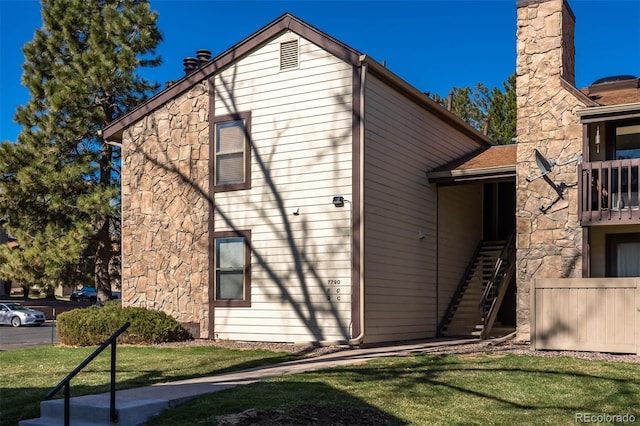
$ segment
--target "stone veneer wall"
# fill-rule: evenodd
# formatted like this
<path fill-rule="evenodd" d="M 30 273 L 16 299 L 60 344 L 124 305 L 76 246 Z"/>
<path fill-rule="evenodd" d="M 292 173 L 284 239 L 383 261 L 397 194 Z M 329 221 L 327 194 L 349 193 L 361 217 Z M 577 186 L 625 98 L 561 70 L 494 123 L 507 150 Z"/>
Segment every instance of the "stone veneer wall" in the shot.
<path fill-rule="evenodd" d="M 123 139 L 122 180 L 122 257 L 122 296 L 124 305 L 138 306 L 165 311 L 182 323 L 191 323 L 195 338 L 208 336 L 208 219 L 209 215 L 208 190 L 209 166 L 208 83 L 202 82 L 126 129 Z"/>
<path fill-rule="evenodd" d="M 544 214 L 539 208 L 549 206 L 556 198 L 556 192 L 543 178 L 528 182 L 525 177 L 540 175 L 535 160 L 534 149 L 538 149 L 546 158 L 562 162 L 582 154 L 582 127 L 575 113 L 576 109 L 585 105 L 563 86 L 562 80 L 574 84 L 574 16 L 564 0 L 526 0 L 518 3 L 517 62 L 517 197 L 516 217 L 517 237 L 517 339 L 530 340 L 530 287 L 533 278 L 582 277 L 582 229 L 579 224 L 577 200 L 578 194 L 577 186 L 566 189 L 564 197 Z M 563 166 L 556 166 L 548 176 L 556 184 L 576 185 L 577 181 L 577 162 Z"/>

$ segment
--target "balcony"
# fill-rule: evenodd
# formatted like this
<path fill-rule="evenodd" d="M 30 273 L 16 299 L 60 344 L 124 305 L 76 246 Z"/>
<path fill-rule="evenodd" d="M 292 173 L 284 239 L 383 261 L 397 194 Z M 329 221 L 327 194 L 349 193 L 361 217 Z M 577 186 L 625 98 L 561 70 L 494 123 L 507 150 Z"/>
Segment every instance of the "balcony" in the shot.
<path fill-rule="evenodd" d="M 579 165 L 579 173 L 581 177 L 579 193 L 579 208 L 580 222 L 582 226 L 607 225 L 617 225 L 640 224 L 640 210 L 639 205 L 640 193 L 639 184 L 640 158 L 630 159 L 588 162 Z"/>

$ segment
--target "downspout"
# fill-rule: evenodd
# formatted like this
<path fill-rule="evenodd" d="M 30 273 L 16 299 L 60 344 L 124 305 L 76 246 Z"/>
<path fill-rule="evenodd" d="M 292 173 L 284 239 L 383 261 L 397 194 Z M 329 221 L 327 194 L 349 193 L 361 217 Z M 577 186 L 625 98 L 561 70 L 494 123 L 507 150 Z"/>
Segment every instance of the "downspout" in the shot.
<path fill-rule="evenodd" d="M 363 224 L 364 212 L 364 152 L 365 130 L 364 120 L 365 112 L 365 86 L 367 70 L 366 55 L 360 56 L 361 67 L 360 80 L 360 96 L 359 100 L 360 104 L 359 131 L 359 167 L 360 179 L 359 186 L 360 198 L 358 203 L 359 215 L 359 255 L 359 308 L 360 332 L 357 336 L 350 339 L 348 343 L 351 346 L 360 346 L 364 340 L 365 334 L 365 327 L 364 278 L 364 228 Z"/>
<path fill-rule="evenodd" d="M 435 287 L 436 309 L 436 337 L 440 337 L 440 325 L 439 302 L 439 263 L 440 259 L 439 242 L 439 236 L 440 232 L 439 223 L 439 193 L 440 187 L 436 185 L 436 262 L 435 269 L 436 274 Z"/>

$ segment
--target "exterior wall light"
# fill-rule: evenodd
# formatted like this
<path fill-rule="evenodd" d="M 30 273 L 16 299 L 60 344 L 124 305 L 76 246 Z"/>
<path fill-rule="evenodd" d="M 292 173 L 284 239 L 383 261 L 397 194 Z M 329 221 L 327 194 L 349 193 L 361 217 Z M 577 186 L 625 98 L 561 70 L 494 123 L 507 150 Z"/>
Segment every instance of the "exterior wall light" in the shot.
<path fill-rule="evenodd" d="M 332 203 L 333 203 L 335 207 L 343 207 L 345 203 L 344 197 L 342 196 L 334 196 L 333 199 Z"/>

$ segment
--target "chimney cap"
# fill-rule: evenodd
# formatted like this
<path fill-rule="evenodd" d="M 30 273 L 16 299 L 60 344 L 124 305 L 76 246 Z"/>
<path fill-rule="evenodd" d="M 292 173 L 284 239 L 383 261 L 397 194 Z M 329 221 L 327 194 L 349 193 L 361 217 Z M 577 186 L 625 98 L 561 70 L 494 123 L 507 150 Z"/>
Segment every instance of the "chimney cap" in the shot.
<path fill-rule="evenodd" d="M 211 51 L 206 49 L 200 49 L 196 51 L 197 60 L 198 60 L 200 64 L 202 64 L 211 60 Z"/>
<path fill-rule="evenodd" d="M 197 59 L 193 57 L 187 57 L 183 59 L 184 70 L 185 74 L 189 74 L 197 70 L 199 63 L 198 59 Z"/>

